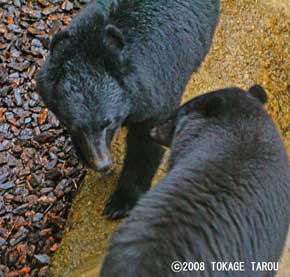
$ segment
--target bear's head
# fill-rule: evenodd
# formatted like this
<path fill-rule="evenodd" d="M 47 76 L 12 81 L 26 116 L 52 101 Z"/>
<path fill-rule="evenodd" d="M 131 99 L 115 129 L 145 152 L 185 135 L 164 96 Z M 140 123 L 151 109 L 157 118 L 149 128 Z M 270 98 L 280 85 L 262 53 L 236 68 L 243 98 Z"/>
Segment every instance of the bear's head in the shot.
<path fill-rule="evenodd" d="M 254 139 L 255 128 L 261 127 L 264 123 L 267 116 L 262 106 L 267 102 L 267 96 L 263 88 L 259 85 L 254 85 L 246 92 L 239 88 L 226 88 L 210 92 L 194 98 L 177 109 L 167 121 L 153 128 L 150 135 L 155 142 L 168 147 L 172 144 L 172 147 L 176 153 L 172 156 L 182 156 L 200 143 L 208 143 L 207 139 L 214 140 L 219 137 L 223 137 L 226 141 L 227 137 L 234 136 L 233 140 L 242 141 L 244 135 L 248 134 L 247 140 L 250 141 L 252 135 Z"/>
<path fill-rule="evenodd" d="M 125 41 L 122 32 L 115 26 L 106 22 L 105 18 L 96 11 L 87 12 L 88 8 L 94 9 L 94 6 L 89 6 L 85 11 L 81 12 L 66 30 L 57 32 L 51 42 L 49 55 L 38 75 L 37 84 L 38 91 L 48 108 L 54 113 L 70 134 L 78 155 L 87 166 L 98 171 L 106 170 L 111 164 L 110 144 L 113 136 L 128 116 L 130 108 L 129 98 L 122 84 L 123 65 L 122 52 L 125 45 Z"/>

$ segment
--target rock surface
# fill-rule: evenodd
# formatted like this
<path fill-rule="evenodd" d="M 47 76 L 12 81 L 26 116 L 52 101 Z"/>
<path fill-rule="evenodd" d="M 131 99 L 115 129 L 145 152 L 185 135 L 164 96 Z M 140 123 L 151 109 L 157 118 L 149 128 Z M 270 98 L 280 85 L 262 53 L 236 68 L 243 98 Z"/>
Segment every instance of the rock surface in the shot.
<path fill-rule="evenodd" d="M 289 49 L 289 20 L 290 8 L 288 0 L 254 1 L 243 0 L 239 1 L 229 0 L 222 1 L 220 22 L 211 51 L 199 72 L 193 75 L 184 94 L 184 101 L 203 92 L 223 87 L 235 85 L 247 88 L 255 83 L 263 84 L 269 95 L 269 102 L 267 109 L 279 126 L 290 155 L 290 108 L 289 73 L 290 69 L 288 53 Z M 121 132 L 115 143 L 115 156 L 116 164 L 115 171 L 104 177 L 91 173 L 87 175 L 78 194 L 75 198 L 65 230 L 62 242 L 53 259 L 50 271 L 53 276 L 97 276 L 99 265 L 104 254 L 108 239 L 119 223 L 108 221 L 100 215 L 104 204 L 112 190 L 122 163 L 122 152 L 120 145 L 124 145 L 124 132 Z M 290 276 L 290 242 L 285 247 L 283 259 L 278 276 Z M 164 164 L 156 176 L 155 183 L 164 173 Z"/>

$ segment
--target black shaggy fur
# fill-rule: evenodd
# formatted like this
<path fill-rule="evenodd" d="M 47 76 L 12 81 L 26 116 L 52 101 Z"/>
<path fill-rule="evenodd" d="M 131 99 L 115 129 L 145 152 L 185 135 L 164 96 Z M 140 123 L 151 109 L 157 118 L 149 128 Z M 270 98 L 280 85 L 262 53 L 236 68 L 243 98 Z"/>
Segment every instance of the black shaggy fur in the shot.
<path fill-rule="evenodd" d="M 102 0 L 94 1 L 81 11 L 65 31 L 56 34 L 52 40 L 50 54 L 38 77 L 38 89 L 46 104 L 67 128 L 71 135 L 78 154 L 88 166 L 97 170 L 106 170 L 111 163 L 110 154 L 110 142 L 117 129 L 122 125 L 128 126 L 129 130 L 127 142 L 128 149 L 123 171 L 119 179 L 117 189 L 106 206 L 105 213 L 112 218 L 122 217 L 128 213 L 140 195 L 148 189 L 152 178 L 163 154 L 162 148 L 148 139 L 149 127 L 167 117 L 179 104 L 181 95 L 190 76 L 199 66 L 208 52 L 217 22 L 219 7 L 219 0 Z"/>
<path fill-rule="evenodd" d="M 153 134 L 161 142 L 165 136 L 167 142 L 171 140 L 170 136 L 174 134 L 169 162 L 169 172 L 160 183 L 141 198 L 126 221 L 113 236 L 101 273 L 102 277 L 133 277 L 137 276 L 148 277 L 165 277 L 175 276 L 169 265 L 174 261 L 206 262 L 205 271 L 195 272 L 179 272 L 177 276 L 273 276 L 274 272 L 254 272 L 249 269 L 250 262 L 277 262 L 281 254 L 287 233 L 290 216 L 290 169 L 287 154 L 279 134 L 272 120 L 263 109 L 262 105 L 266 100 L 266 95 L 263 89 L 256 85 L 251 88 L 248 93 L 238 88 L 231 88 L 215 91 L 196 98 L 182 106 L 170 121 L 154 130 Z M 246 272 L 212 272 L 209 263 L 214 262 L 245 262 Z"/>

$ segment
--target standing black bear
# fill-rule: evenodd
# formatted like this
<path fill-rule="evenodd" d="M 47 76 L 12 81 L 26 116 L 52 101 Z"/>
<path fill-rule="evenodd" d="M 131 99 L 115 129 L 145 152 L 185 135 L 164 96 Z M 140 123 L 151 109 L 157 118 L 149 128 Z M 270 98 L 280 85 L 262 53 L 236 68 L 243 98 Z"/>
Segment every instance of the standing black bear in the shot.
<path fill-rule="evenodd" d="M 176 276 L 170 266 L 173 261 L 188 262 L 204 262 L 205 266 L 200 265 L 200 271 L 181 271 L 179 276 L 273 276 L 274 272 L 251 271 L 252 262 L 277 262 L 281 254 L 287 233 L 290 215 L 290 169 L 287 154 L 279 134 L 274 124 L 262 107 L 262 103 L 266 102 L 266 94 L 260 86 L 254 86 L 247 93 L 238 88 L 231 88 L 215 91 L 196 98 L 182 106 L 171 120 L 154 130 L 153 136 L 170 143 L 173 135 L 172 150 L 169 160 L 169 172 L 157 186 L 152 189 L 140 199 L 127 220 L 114 235 L 102 268 L 101 277 L 133 277 L 137 276 L 148 277 Z M 237 272 L 213 272 L 210 262 L 244 262 L 245 271 Z"/>
<path fill-rule="evenodd" d="M 148 131 L 153 124 L 165 118 L 178 106 L 183 90 L 193 71 L 198 68 L 209 49 L 217 22 L 219 7 L 219 0 L 124 0 L 115 1 L 101 0 L 92 2 L 76 17 L 66 30 L 58 33 L 52 38 L 50 54 L 38 77 L 38 90 L 47 106 L 52 110 L 69 131 L 78 154 L 89 167 L 101 171 L 107 169 L 111 163 L 109 145 L 115 132 L 122 125 L 128 126 L 127 153 L 123 170 L 116 189 L 104 211 L 110 218 L 124 217 L 134 205 L 141 194 L 147 191 L 163 153 L 160 146 L 153 143 L 148 137 Z"/>

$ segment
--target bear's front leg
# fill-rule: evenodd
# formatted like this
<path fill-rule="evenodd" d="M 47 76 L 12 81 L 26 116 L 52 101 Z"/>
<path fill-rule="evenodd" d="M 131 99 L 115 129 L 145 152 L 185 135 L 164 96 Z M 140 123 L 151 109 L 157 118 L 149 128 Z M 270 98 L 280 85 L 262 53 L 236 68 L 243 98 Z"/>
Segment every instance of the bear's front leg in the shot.
<path fill-rule="evenodd" d="M 149 128 L 139 124 L 140 125 L 134 125 L 129 127 L 127 138 L 127 151 L 123 169 L 118 181 L 117 187 L 109 199 L 104 209 L 103 214 L 108 216 L 108 218 L 115 219 L 121 218 L 127 216 L 141 195 L 147 191 L 150 188 L 151 182 L 159 165 L 164 152 L 162 148 L 151 140 L 149 136 Z"/>

